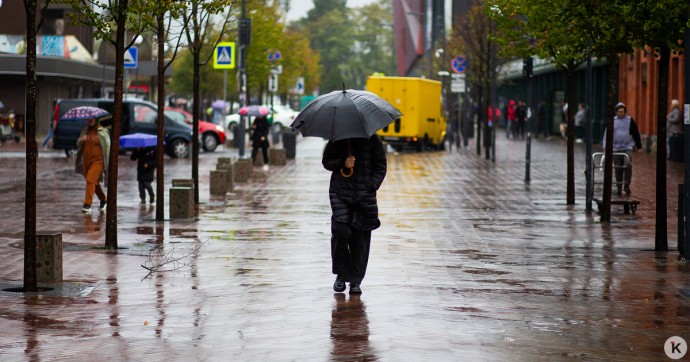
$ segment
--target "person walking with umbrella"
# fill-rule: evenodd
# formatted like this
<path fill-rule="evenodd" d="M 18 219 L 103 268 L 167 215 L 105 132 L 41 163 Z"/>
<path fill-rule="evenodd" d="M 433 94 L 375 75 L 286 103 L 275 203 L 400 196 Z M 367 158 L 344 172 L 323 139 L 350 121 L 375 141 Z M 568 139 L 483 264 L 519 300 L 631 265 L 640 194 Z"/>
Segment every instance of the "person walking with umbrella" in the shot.
<path fill-rule="evenodd" d="M 78 150 L 76 160 L 77 164 L 76 171 L 80 172 L 84 175 L 86 182 L 86 188 L 82 211 L 84 213 L 90 213 L 94 192 L 100 201 L 99 210 L 104 211 L 107 203 L 106 196 L 99 182 L 107 170 L 110 148 L 110 138 L 108 130 L 100 125 L 100 121 L 95 117 L 87 118 L 87 126 L 82 130 L 77 142 Z"/>
<path fill-rule="evenodd" d="M 266 115 L 262 115 L 255 118 L 252 127 L 251 137 L 252 143 L 252 150 L 251 154 L 252 162 L 255 163 L 257 154 L 260 147 L 261 148 L 263 157 L 264 163 L 268 164 L 268 154 L 269 142 L 268 140 L 269 126 Z"/>
<path fill-rule="evenodd" d="M 140 205 L 146 205 L 146 192 L 148 192 L 150 205 L 155 204 L 155 196 L 153 188 L 151 184 L 154 179 L 154 172 L 157 166 L 157 162 L 156 147 L 150 146 L 152 147 L 139 147 L 133 151 L 130 157 L 131 160 L 137 160 L 137 177 L 140 200 Z"/>
<path fill-rule="evenodd" d="M 330 182 L 329 195 L 332 212 L 331 226 L 332 236 L 331 240 L 332 270 L 337 276 L 333 288 L 337 292 L 345 291 L 345 282 L 350 282 L 350 294 L 362 294 L 360 285 L 366 273 L 370 248 L 371 232 L 381 225 L 378 215 L 376 193 L 386 176 L 387 164 L 384 146 L 380 137 L 375 134 L 368 138 L 354 138 L 327 142 L 322 161 L 324 168 L 332 172 Z"/>
<path fill-rule="evenodd" d="M 378 215 L 377 192 L 385 178 L 387 170 L 387 163 L 383 142 L 376 132 L 401 117 L 402 113 L 387 101 L 372 92 L 342 89 L 343 91 L 335 91 L 319 97 L 307 105 L 294 120 L 291 127 L 300 131 L 303 136 L 315 136 L 324 138 L 329 140 L 324 150 L 322 161 L 323 167 L 331 173 L 329 189 L 329 198 L 332 211 L 331 224 L 331 250 L 332 272 L 337 276 L 332 288 L 336 292 L 343 292 L 347 288 L 345 283 L 350 282 L 349 294 L 362 294 L 361 284 L 366 272 L 370 250 L 371 232 L 381 226 Z"/>

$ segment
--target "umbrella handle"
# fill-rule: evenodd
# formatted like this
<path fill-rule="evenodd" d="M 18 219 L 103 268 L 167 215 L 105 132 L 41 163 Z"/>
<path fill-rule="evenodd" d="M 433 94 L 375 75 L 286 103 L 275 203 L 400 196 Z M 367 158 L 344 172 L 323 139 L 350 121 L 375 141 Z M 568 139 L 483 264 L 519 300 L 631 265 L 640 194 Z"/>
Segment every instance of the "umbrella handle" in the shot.
<path fill-rule="evenodd" d="M 340 171 L 340 173 L 343 177 L 348 178 L 352 176 L 354 171 L 354 169 L 352 168 L 341 168 Z M 346 169 L 350 171 L 347 173 L 343 170 Z"/>

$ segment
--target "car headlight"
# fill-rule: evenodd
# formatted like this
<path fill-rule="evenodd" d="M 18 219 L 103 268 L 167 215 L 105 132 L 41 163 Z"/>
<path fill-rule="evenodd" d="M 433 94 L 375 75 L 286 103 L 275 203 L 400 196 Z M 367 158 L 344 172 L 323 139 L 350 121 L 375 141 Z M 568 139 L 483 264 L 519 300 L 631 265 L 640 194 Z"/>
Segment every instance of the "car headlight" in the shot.
<path fill-rule="evenodd" d="M 215 125 L 217 126 L 215 127 L 218 132 L 224 133 L 225 131 L 223 127 L 219 125 Z"/>

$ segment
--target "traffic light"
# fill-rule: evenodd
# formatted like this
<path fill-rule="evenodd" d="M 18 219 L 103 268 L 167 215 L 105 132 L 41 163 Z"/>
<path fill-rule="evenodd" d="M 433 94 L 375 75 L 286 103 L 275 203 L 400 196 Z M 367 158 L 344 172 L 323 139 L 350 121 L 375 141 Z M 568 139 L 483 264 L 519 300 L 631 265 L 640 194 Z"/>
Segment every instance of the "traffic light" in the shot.
<path fill-rule="evenodd" d="M 531 57 L 527 57 L 523 59 L 523 77 L 526 78 L 532 78 L 533 72 L 533 58 Z"/>

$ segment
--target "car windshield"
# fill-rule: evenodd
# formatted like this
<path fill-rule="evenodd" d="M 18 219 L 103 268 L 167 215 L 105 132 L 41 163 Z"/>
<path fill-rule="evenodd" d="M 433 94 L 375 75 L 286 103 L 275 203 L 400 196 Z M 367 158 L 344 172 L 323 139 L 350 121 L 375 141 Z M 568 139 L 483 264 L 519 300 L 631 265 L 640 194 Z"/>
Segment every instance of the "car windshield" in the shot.
<path fill-rule="evenodd" d="M 164 112 L 166 116 L 170 117 L 171 119 L 177 123 L 186 123 L 186 119 L 184 115 L 184 114 L 181 113 L 173 110 L 165 110 Z"/>

